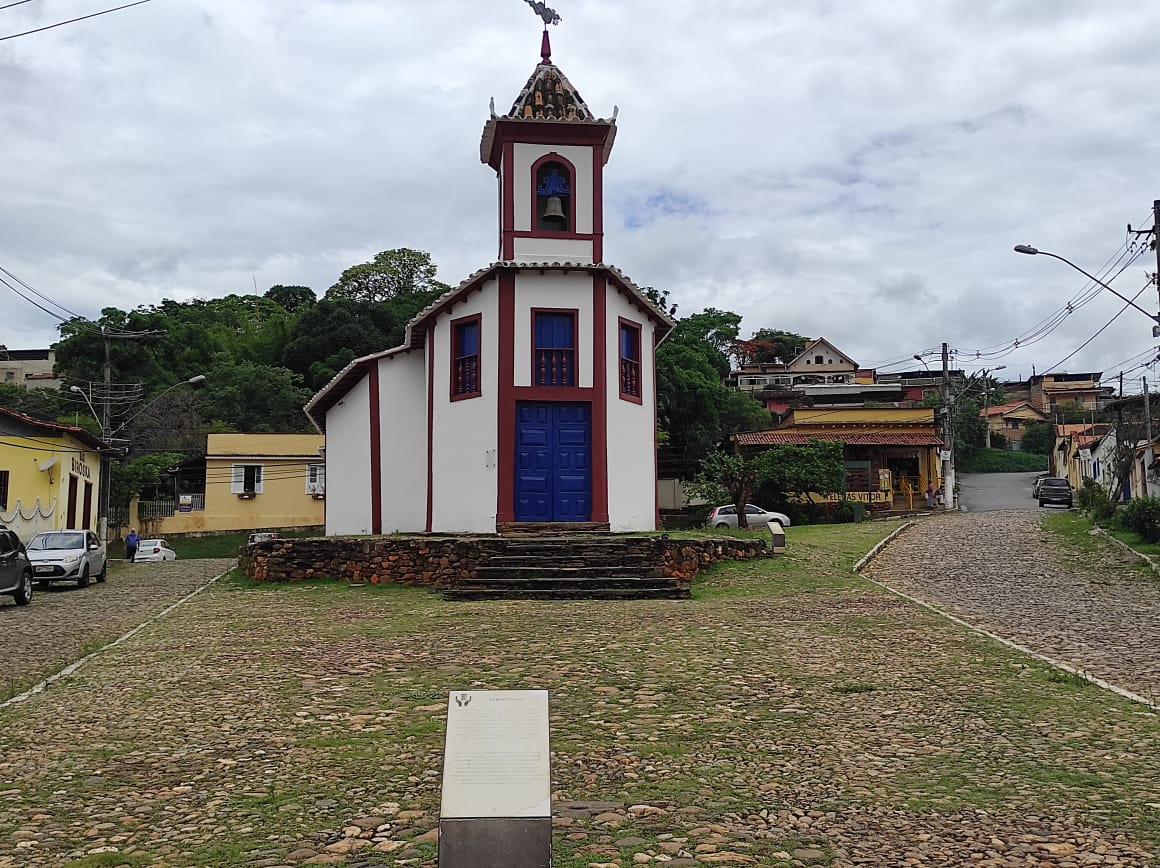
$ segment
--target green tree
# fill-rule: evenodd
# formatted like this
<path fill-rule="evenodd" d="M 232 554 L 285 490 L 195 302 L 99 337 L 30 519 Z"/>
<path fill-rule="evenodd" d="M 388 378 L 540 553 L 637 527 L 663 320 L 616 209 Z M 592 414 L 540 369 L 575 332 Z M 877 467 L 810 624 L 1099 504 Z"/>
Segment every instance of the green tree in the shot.
<path fill-rule="evenodd" d="M 756 331 L 748 341 L 738 341 L 735 349 L 742 364 L 770 363 L 779 360 L 788 363 L 799 354 L 810 339 L 799 334 L 776 329 L 764 328 Z"/>
<path fill-rule="evenodd" d="M 326 293 L 326 299 L 342 299 L 370 303 L 387 301 L 398 296 L 435 291 L 446 292 L 449 287 L 435 279 L 437 269 L 428 253 L 407 248 L 395 248 L 378 253 L 371 261 L 349 267 L 342 274 L 339 279 Z"/>
<path fill-rule="evenodd" d="M 1057 403 L 1052 412 L 1053 417 L 1061 424 L 1077 424 L 1091 421 L 1093 413 L 1080 402 L 1074 400 Z"/>
<path fill-rule="evenodd" d="M 1047 455 L 1051 453 L 1054 437 L 1052 424 L 1045 422 L 1032 422 L 1025 427 L 1021 442 L 1022 451 L 1040 455 Z"/>
<path fill-rule="evenodd" d="M 309 287 L 296 285 L 283 285 L 279 284 L 270 287 L 263 296 L 273 301 L 288 312 L 295 312 L 300 309 L 316 303 L 317 299 L 313 290 Z"/>
<path fill-rule="evenodd" d="M 147 454 L 128 461 L 112 461 L 111 466 L 111 482 L 110 501 L 112 506 L 125 509 L 133 495 L 141 495 L 143 499 L 160 499 L 172 497 L 174 493 L 168 470 L 181 461 L 182 455 L 178 453 L 163 452 Z"/>
<path fill-rule="evenodd" d="M 311 391 L 300 386 L 297 378 L 290 370 L 248 362 L 236 363 L 223 354 L 217 358 L 207 375 L 206 387 L 201 399 L 201 409 L 205 418 L 225 422 L 237 432 L 302 432 L 310 430 L 309 422 L 302 409 L 311 397 Z"/>

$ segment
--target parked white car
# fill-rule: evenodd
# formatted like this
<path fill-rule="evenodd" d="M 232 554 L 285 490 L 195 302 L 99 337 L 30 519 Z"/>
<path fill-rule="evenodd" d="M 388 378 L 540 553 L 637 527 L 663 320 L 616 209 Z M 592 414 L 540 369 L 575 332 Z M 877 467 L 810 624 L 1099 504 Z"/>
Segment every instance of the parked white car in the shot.
<path fill-rule="evenodd" d="M 26 548 L 32 567 L 34 581 L 40 585 L 58 581 L 76 581 L 79 588 L 87 587 L 91 578 L 103 583 L 107 575 L 107 558 L 95 533 L 80 529 L 39 532 L 31 539 Z"/>
<path fill-rule="evenodd" d="M 175 561 L 177 557 L 175 552 L 164 539 L 141 539 L 139 543 L 134 563 Z"/>
<path fill-rule="evenodd" d="M 746 511 L 747 524 L 752 528 L 763 529 L 767 521 L 778 521 L 783 528 L 791 525 L 789 517 L 782 513 L 766 510 L 753 504 L 746 504 Z M 709 527 L 718 528 L 738 528 L 738 518 L 735 504 L 729 504 L 716 507 L 711 512 L 707 523 Z"/>

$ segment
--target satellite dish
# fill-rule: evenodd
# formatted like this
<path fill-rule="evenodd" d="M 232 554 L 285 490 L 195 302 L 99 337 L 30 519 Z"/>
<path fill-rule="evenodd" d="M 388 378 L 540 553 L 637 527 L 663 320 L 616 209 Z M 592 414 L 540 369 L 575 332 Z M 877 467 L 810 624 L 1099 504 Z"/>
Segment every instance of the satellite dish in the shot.
<path fill-rule="evenodd" d="M 47 471 L 56 465 L 58 459 L 55 457 L 51 457 L 41 462 L 38 466 L 40 471 Z"/>

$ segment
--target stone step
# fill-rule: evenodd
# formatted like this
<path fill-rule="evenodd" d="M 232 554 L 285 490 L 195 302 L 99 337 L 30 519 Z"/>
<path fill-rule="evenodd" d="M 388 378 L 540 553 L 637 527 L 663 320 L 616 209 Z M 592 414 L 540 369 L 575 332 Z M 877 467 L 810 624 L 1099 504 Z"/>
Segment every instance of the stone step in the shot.
<path fill-rule="evenodd" d="M 457 587 L 492 587 L 497 588 L 528 587 L 542 587 L 546 588 L 565 587 L 589 588 L 602 586 L 628 588 L 663 587 L 677 584 L 676 580 L 662 576 L 619 575 L 599 574 L 594 575 L 572 574 L 560 574 L 541 576 L 522 574 L 479 576 L 462 580 Z"/>
<path fill-rule="evenodd" d="M 690 597 L 689 589 L 675 586 L 659 588 L 635 588 L 629 589 L 596 587 L 590 588 L 484 588 L 462 587 L 445 589 L 442 593 L 445 600 L 493 600 L 522 599 L 545 600 L 576 599 L 621 599 L 625 600 L 644 599 L 686 599 Z"/>
<path fill-rule="evenodd" d="M 566 555 L 497 555 L 486 559 L 481 566 L 512 568 L 554 566 L 573 568 L 591 566 L 603 566 L 630 569 L 650 569 L 653 565 L 652 560 L 645 557 L 616 552 L 587 555 L 570 554 Z"/>
<path fill-rule="evenodd" d="M 540 536 L 594 534 L 606 534 L 610 532 L 610 525 L 606 522 L 506 522 L 496 524 L 496 531 L 501 536 Z"/>
<path fill-rule="evenodd" d="M 662 578 L 663 574 L 656 568 L 649 565 L 634 567 L 603 564 L 590 564 L 579 566 L 566 566 L 547 562 L 535 565 L 519 566 L 489 563 L 477 567 L 476 574 L 479 580 L 498 578 L 514 578 L 526 580 L 546 579 L 623 578 L 633 578 L 648 579 Z"/>

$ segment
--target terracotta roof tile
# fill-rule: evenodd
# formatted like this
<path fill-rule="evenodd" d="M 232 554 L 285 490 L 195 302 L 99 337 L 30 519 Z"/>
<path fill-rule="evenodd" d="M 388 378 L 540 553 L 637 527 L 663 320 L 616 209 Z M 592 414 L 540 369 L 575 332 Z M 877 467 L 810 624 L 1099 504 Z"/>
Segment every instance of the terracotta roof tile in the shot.
<path fill-rule="evenodd" d="M 943 446 L 943 440 L 934 434 L 925 433 L 903 432 L 892 433 L 884 432 L 802 432 L 786 430 L 767 431 L 740 433 L 732 436 L 737 444 L 743 446 L 754 446 L 788 444 L 804 445 L 814 440 L 831 441 L 841 441 L 848 445 L 865 446 Z"/>
<path fill-rule="evenodd" d="M 554 63 L 539 63 L 506 116 L 510 118 L 576 121 L 593 121 L 592 113 L 579 94 L 559 68 Z"/>

